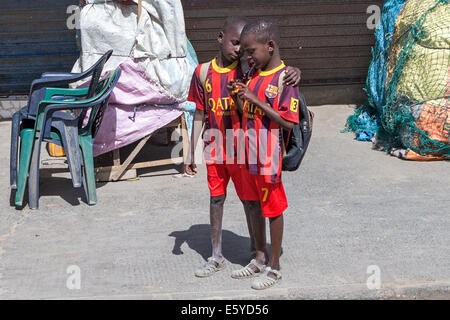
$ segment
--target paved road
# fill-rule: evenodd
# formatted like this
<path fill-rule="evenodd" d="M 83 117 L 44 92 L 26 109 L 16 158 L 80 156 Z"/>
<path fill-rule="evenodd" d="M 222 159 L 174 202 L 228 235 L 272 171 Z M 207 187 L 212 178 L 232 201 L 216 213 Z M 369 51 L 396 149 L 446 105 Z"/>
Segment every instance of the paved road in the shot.
<path fill-rule="evenodd" d="M 90 208 L 84 201 L 82 190 L 73 189 L 65 172 L 41 179 L 40 210 L 18 210 L 10 206 L 9 175 L 9 122 L 0 122 L 1 144 L 0 161 L 4 169 L 0 174 L 1 201 L 0 206 L 0 299 L 298 299 L 376 299 L 450 298 L 450 198 L 449 194 L 450 168 L 448 162 L 406 162 L 371 149 L 371 144 L 355 141 L 352 133 L 339 133 L 352 110 L 351 106 L 321 106 L 312 108 L 316 115 L 314 132 L 309 151 L 300 170 L 283 176 L 289 204 L 285 219 L 282 265 L 283 281 L 274 288 L 261 292 L 250 289 L 251 280 L 234 280 L 229 276 L 232 270 L 246 264 L 249 258 L 249 242 L 242 206 L 231 186 L 225 206 L 223 240 L 224 254 L 229 263 L 225 269 L 211 278 L 199 279 L 193 275 L 194 270 L 210 255 L 208 204 L 209 199 L 204 166 L 200 166 L 200 174 L 194 178 L 173 179 L 176 167 L 170 167 L 166 170 L 141 172 L 140 180 L 98 184 L 98 204 Z M 379 273 L 381 289 L 372 288 L 373 281 Z M 72 281 L 79 273 L 81 282 Z"/>

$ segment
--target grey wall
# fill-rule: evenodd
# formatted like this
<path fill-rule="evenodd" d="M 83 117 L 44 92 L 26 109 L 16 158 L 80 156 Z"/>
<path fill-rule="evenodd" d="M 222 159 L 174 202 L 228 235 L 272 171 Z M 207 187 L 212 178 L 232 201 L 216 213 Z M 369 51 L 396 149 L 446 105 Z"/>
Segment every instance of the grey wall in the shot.
<path fill-rule="evenodd" d="M 184 10 L 187 35 L 196 50 L 200 62 L 208 61 L 218 53 L 217 44 L 215 40 L 226 16 L 238 15 L 250 18 L 267 17 L 277 22 L 281 30 L 281 54 L 287 64 L 299 67 L 302 71 L 301 89 L 309 104 L 360 103 L 365 99 L 363 89 L 371 57 L 371 48 L 374 44 L 373 30 L 367 29 L 367 21 L 370 16 L 366 9 L 371 5 L 381 6 L 383 1 L 379 0 L 295 0 L 182 0 Z"/>
<path fill-rule="evenodd" d="M 23 0 L 7 1 L 0 1 L 0 96 L 27 94 L 31 81 L 39 76 L 44 71 L 70 71 L 79 54 L 75 37 L 76 31 L 67 29 L 66 22 L 70 15 L 66 13 L 68 6 L 78 4 L 78 0 Z"/>

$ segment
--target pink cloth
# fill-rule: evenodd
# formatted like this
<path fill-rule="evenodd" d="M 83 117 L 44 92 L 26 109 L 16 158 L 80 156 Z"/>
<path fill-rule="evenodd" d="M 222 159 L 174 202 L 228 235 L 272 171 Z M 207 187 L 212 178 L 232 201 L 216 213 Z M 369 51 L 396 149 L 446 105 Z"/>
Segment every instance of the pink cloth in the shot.
<path fill-rule="evenodd" d="M 134 63 L 132 59 L 128 57 L 120 66 L 122 72 L 118 82 L 111 95 L 108 106 L 105 111 L 103 119 L 98 132 L 94 140 L 93 150 L 94 156 L 96 156 L 130 144 L 150 134 L 179 117 L 183 114 L 182 104 L 178 104 L 163 94 L 158 91 L 157 86 L 146 77 L 145 73 L 138 64 Z M 143 104 L 166 104 L 173 105 L 173 107 L 164 106 L 160 107 L 148 106 L 138 107 L 134 121 L 130 119 L 134 114 L 134 106 Z"/>
<path fill-rule="evenodd" d="M 128 58 L 120 64 L 121 75 L 117 84 L 109 101 L 111 103 L 126 105 L 135 105 L 147 103 L 148 104 L 172 104 L 177 103 L 159 91 L 157 86 L 147 77 L 144 71 L 139 64 L 135 63 L 131 58 Z"/>
<path fill-rule="evenodd" d="M 181 116 L 183 110 L 166 107 L 138 107 L 134 121 L 128 118 L 134 115 L 134 107 L 110 104 L 105 111 L 104 117 L 99 130 L 94 140 L 93 151 L 95 157 L 102 154 L 127 145 L 136 141 L 150 134 Z"/>

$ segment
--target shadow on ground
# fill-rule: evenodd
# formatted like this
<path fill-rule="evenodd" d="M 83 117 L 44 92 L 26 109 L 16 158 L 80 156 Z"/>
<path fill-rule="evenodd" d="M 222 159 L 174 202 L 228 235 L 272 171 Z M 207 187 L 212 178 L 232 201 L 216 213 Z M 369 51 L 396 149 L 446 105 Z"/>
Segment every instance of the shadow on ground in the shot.
<path fill-rule="evenodd" d="M 39 191 L 39 199 L 49 196 L 58 196 L 60 197 L 69 204 L 73 206 L 77 206 L 83 203 L 87 204 L 87 201 L 84 190 L 82 186 L 78 188 L 74 188 L 72 184 L 72 180 L 70 178 L 58 177 L 54 177 L 49 176 L 40 178 Z M 28 186 L 27 186 L 24 194 L 23 205 L 20 207 L 16 207 L 16 209 L 21 210 L 27 206 L 28 206 Z M 15 206 L 15 196 L 16 190 L 10 190 L 10 206 L 13 207 Z M 105 183 L 97 182 L 96 185 L 98 189 L 106 184 Z"/>
<path fill-rule="evenodd" d="M 178 231 L 174 231 L 168 235 L 175 238 L 175 242 L 172 251 L 173 255 L 179 255 L 184 254 L 181 247 L 185 242 L 189 248 L 195 251 L 202 256 L 202 258 L 206 261 L 211 255 L 212 250 L 210 236 L 210 225 L 206 224 L 198 224 L 196 225 L 192 225 L 188 230 Z M 239 264 L 243 266 L 248 264 L 251 252 L 250 251 L 250 238 L 238 235 L 228 230 L 222 230 L 222 249 L 224 257 L 230 262 L 234 264 Z"/>

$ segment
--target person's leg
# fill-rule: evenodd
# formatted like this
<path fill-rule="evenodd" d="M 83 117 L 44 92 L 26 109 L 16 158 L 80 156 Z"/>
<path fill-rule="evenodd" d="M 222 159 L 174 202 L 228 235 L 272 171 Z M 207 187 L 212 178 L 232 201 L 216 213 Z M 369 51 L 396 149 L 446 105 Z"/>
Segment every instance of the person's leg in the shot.
<path fill-rule="evenodd" d="M 254 257 L 256 253 L 255 241 L 253 231 L 253 229 L 251 225 L 251 213 L 252 209 L 251 208 L 252 204 L 248 202 L 250 201 L 245 200 L 241 200 L 244 210 L 246 217 L 246 221 L 250 239 L 250 248 L 251 256 Z"/>
<path fill-rule="evenodd" d="M 282 214 L 276 217 L 269 218 L 270 226 L 271 250 L 268 265 L 270 267 L 274 270 L 280 270 L 280 265 L 279 260 L 281 252 L 282 241 L 283 233 L 283 225 L 284 223 Z M 270 277 L 270 272 L 269 275 Z"/>
<path fill-rule="evenodd" d="M 238 165 L 234 164 L 232 165 L 228 165 L 229 170 L 231 173 L 231 178 L 234 184 L 238 197 L 240 198 L 243 205 L 250 238 L 250 247 L 251 257 L 255 258 L 263 264 L 267 258 L 266 252 L 265 231 L 265 222 L 262 216 L 261 208 L 259 199 L 259 195 L 257 191 L 256 186 L 252 181 L 255 179 L 250 174 L 245 165 Z M 257 230 L 259 238 L 259 243 L 256 245 L 255 233 Z M 254 223 L 256 227 L 252 227 Z"/>
<path fill-rule="evenodd" d="M 255 249 L 255 258 L 250 261 L 246 266 L 240 269 L 233 271 L 231 276 L 236 279 L 252 277 L 264 271 L 265 265 L 267 258 L 265 220 L 262 214 L 257 187 L 255 181 L 255 177 L 250 175 L 247 171 L 242 171 L 241 180 L 237 182 L 233 179 L 238 195 L 243 203 L 248 225 L 251 242 Z M 250 200 L 243 200 L 245 199 L 252 199 Z"/>
<path fill-rule="evenodd" d="M 205 264 L 194 272 L 197 277 L 207 277 L 222 269 L 225 265 L 225 260 L 222 254 L 222 224 L 224 203 L 226 196 L 226 190 L 229 179 L 226 170 L 224 170 L 223 165 L 207 165 L 207 172 L 208 186 L 210 190 L 210 235 L 212 247 L 212 255 Z"/>
<path fill-rule="evenodd" d="M 211 231 L 212 253 L 212 257 L 217 261 L 223 261 L 222 248 L 222 226 L 223 214 L 224 202 L 227 195 L 222 195 L 220 196 L 215 196 L 210 198 L 210 223 Z"/>
<path fill-rule="evenodd" d="M 265 219 L 262 215 L 260 203 L 259 201 L 254 201 L 242 200 L 248 221 L 248 226 L 251 238 L 253 237 L 253 241 L 255 246 L 255 257 L 244 268 L 232 271 L 231 277 L 237 279 L 253 277 L 263 272 L 266 266 L 267 256 L 268 258 L 267 249 Z"/>
<path fill-rule="evenodd" d="M 263 197 L 261 199 L 261 205 L 263 216 L 269 218 L 270 229 L 271 247 L 270 255 L 268 264 L 264 271 L 252 284 L 252 289 L 266 289 L 274 285 L 281 279 L 280 266 L 280 258 L 283 234 L 283 226 L 284 222 L 283 213 L 287 208 L 287 201 L 284 189 L 282 183 L 274 184 L 267 183 L 264 179 L 260 178 L 258 182 L 259 189 L 264 191 Z"/>
<path fill-rule="evenodd" d="M 244 210 L 246 215 L 247 221 L 251 242 L 251 250 L 255 252 L 255 258 L 258 263 L 263 265 L 266 264 L 268 255 L 267 256 L 266 234 L 265 223 L 265 219 L 262 215 L 260 203 L 261 202 L 257 201 L 241 200 L 244 206 Z"/>
<path fill-rule="evenodd" d="M 211 232 L 212 254 L 212 258 L 218 261 L 223 261 L 222 248 L 222 225 L 224 204 L 226 197 L 227 186 L 230 179 L 230 175 L 225 165 L 221 164 L 207 165 L 208 177 L 208 184 L 210 191 L 210 222 Z"/>
<path fill-rule="evenodd" d="M 280 265 L 279 259 L 280 259 L 282 241 L 283 233 L 283 215 L 281 214 L 274 217 L 269 217 L 270 228 L 271 248 L 269 260 L 267 267 L 264 270 L 264 272 L 260 273 L 259 277 L 254 280 L 251 286 L 254 289 L 261 290 L 266 289 L 271 287 L 277 283 L 281 280 Z"/>

